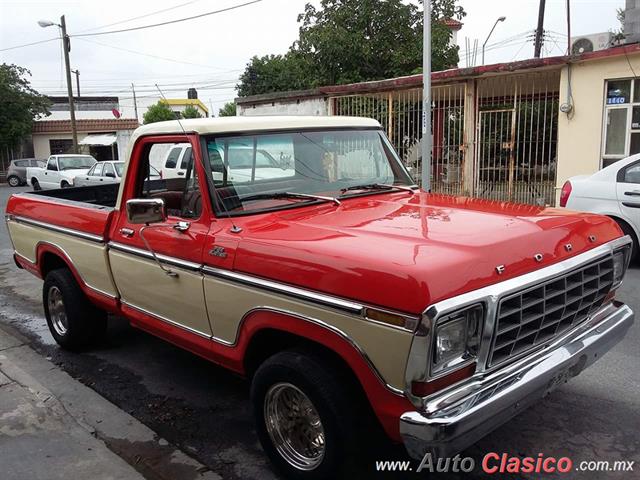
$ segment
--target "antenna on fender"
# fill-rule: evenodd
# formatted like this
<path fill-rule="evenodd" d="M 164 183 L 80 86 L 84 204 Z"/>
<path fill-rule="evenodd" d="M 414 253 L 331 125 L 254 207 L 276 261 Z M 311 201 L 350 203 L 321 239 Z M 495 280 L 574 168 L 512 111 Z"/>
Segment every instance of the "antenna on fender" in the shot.
<path fill-rule="evenodd" d="M 232 226 L 229 232 L 236 234 L 242 232 L 242 228 L 236 225 L 232 218 L 223 201 L 220 197 L 216 188 L 213 183 L 211 186 L 216 201 L 221 207 L 224 212 L 225 216 L 230 220 Z M 176 119 L 184 135 L 188 139 L 187 133 L 178 115 Z M 164 101 L 168 104 L 167 99 L 156 82 L 155 86 Z"/>

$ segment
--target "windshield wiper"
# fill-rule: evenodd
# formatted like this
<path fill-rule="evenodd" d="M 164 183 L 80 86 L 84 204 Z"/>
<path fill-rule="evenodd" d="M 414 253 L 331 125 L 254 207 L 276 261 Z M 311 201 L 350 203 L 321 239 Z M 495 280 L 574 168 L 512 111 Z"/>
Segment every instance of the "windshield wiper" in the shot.
<path fill-rule="evenodd" d="M 248 201 L 266 199 L 300 199 L 322 201 L 335 203 L 337 205 L 341 205 L 341 201 L 334 197 L 290 192 L 278 192 L 274 193 L 264 193 L 252 195 L 244 197 L 239 197 L 239 201 Z"/>
<path fill-rule="evenodd" d="M 358 185 L 340 189 L 343 194 L 350 191 L 359 190 L 391 190 L 395 189 L 409 192 L 413 195 L 415 192 L 414 190 L 415 186 L 398 185 L 382 184 L 378 183 L 369 184 Z"/>

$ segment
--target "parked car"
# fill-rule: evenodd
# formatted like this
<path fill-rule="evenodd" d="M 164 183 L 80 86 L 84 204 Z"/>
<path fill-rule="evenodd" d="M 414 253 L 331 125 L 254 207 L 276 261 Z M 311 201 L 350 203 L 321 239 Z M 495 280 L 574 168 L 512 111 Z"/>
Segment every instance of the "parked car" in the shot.
<path fill-rule="evenodd" d="M 411 457 L 449 457 L 469 446 L 593 363 L 622 339 L 633 323 L 633 311 L 614 297 L 627 269 L 631 241 L 610 218 L 596 214 L 430 194 L 418 190 L 377 122 L 368 118 L 332 117 L 237 117 L 163 122 L 140 127 L 133 133 L 125 182 L 84 188 L 15 194 L 8 201 L 6 217 L 16 264 L 43 279 L 44 312 L 52 335 L 62 348 L 80 349 L 106 336 L 107 311 L 128 319 L 133 326 L 156 335 L 249 379 L 255 426 L 264 451 L 286 478 L 336 478 L 383 432 L 394 442 L 403 443 Z M 276 177 L 256 181 L 255 162 L 251 181 L 233 182 L 228 150 L 238 143 L 289 155 L 292 163 Z M 195 159 L 180 179 L 147 180 L 151 149 L 184 138 L 192 147 Z M 220 165 L 230 165 L 226 178 L 216 178 Z"/>
<path fill-rule="evenodd" d="M 255 148 L 255 171 L 253 167 L 254 148 L 238 143 L 227 146 L 227 173 L 229 181 L 239 183 L 252 181 L 252 173 L 255 180 L 263 180 L 282 177 L 284 172 L 288 175 L 293 176 L 295 172 L 289 168 L 289 162 L 278 162 L 267 150 Z M 167 152 L 160 175 L 166 179 L 184 177 L 188 167 L 193 160 L 191 144 L 181 143 L 176 145 Z M 222 180 L 226 168 L 220 161 L 213 173 L 215 180 Z M 212 150 L 209 154 L 213 163 L 219 158 L 222 158 L 223 152 Z"/>
<path fill-rule="evenodd" d="M 633 246 L 632 259 L 637 260 L 640 255 L 639 241 L 640 237 L 640 155 L 634 155 L 614 163 L 592 175 L 585 175 L 572 177 L 565 183 L 561 191 L 560 205 L 570 209 L 591 212 L 609 216 L 616 221 L 624 233 L 632 238 Z"/>
<path fill-rule="evenodd" d="M 45 167 L 31 167 L 27 168 L 27 175 L 28 183 L 36 190 L 66 188 L 74 186 L 74 181 L 76 176 L 84 174 L 97 162 L 95 158 L 89 155 L 67 154 L 62 155 L 51 155 L 48 159 Z"/>
<path fill-rule="evenodd" d="M 7 181 L 10 186 L 15 187 L 27 184 L 27 179 L 26 172 L 28 167 L 44 167 L 46 162 L 32 158 L 26 158 L 24 159 L 17 159 L 10 162 L 7 172 Z"/>
<path fill-rule="evenodd" d="M 96 163 L 85 175 L 79 175 L 75 177 L 74 185 L 75 187 L 112 183 L 120 183 L 123 175 L 125 163 L 124 161 L 104 161 Z M 153 166 L 149 166 L 151 170 L 150 180 L 161 179 L 160 174 Z"/>

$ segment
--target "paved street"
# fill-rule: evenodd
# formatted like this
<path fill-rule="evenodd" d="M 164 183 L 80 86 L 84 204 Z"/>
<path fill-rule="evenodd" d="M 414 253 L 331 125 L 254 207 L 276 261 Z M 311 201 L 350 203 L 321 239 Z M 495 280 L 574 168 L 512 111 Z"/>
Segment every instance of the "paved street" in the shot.
<path fill-rule="evenodd" d="M 11 258 L 12 248 L 3 222 L 0 232 L 0 322 L 20 331 L 39 353 L 165 438 L 227 479 L 275 479 L 258 444 L 249 408 L 247 382 L 195 356 L 129 327 L 122 320 L 114 319 L 107 343 L 96 350 L 81 354 L 72 354 L 62 351 L 53 343 L 42 314 L 40 281 L 15 267 Z M 625 340 L 594 366 L 553 393 L 545 400 L 496 431 L 465 453 L 478 459 L 488 452 L 506 452 L 512 455 L 538 456 L 539 451 L 554 457 L 569 456 L 576 464 L 582 460 L 634 460 L 640 469 L 640 351 L 640 323 L 637 322 Z M 636 265 L 630 272 L 618 297 L 640 312 L 640 268 Z M 613 474 L 572 472 L 563 478 L 623 478 L 621 473 Z M 0 190 L 0 207 L 3 211 L 9 194 L 18 190 L 2 186 Z M 390 450 L 388 460 L 401 460 L 402 450 Z M 544 478 L 539 473 L 518 478 Z"/>

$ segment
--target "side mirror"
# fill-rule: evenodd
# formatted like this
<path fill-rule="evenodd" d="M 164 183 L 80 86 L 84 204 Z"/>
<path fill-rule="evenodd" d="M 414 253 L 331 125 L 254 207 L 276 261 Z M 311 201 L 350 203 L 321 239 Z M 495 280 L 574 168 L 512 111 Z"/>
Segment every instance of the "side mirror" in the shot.
<path fill-rule="evenodd" d="M 160 223 L 166 221 L 166 211 L 164 199 L 129 199 L 126 204 L 126 208 L 128 221 L 132 224 L 141 224 Z"/>
<path fill-rule="evenodd" d="M 105 176 L 111 178 L 115 178 L 115 173 L 111 172 L 107 172 Z"/>

